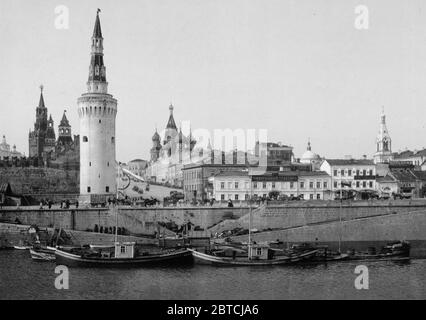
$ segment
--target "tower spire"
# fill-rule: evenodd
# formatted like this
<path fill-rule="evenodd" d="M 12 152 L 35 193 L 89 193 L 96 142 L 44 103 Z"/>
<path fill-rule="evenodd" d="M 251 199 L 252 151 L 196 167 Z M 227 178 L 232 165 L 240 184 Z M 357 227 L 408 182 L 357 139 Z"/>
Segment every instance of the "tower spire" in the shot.
<path fill-rule="evenodd" d="M 106 70 L 103 57 L 104 56 L 103 49 L 103 40 L 99 15 L 100 9 L 97 10 L 94 28 L 92 39 L 91 54 L 91 60 L 89 69 L 88 86 L 88 92 L 103 93 L 107 93 Z"/>
<path fill-rule="evenodd" d="M 42 85 L 40 85 L 40 93 L 39 108 L 45 108 L 44 98 L 43 96 L 43 92 L 44 86 Z"/>

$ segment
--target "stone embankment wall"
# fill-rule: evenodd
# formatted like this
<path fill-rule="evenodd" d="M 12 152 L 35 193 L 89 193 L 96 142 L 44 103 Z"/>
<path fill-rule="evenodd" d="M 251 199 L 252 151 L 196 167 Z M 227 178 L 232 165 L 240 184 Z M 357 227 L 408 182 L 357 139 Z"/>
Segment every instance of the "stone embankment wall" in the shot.
<path fill-rule="evenodd" d="M 114 209 L 60 209 L 41 210 L 37 209 L 26 209 L 22 206 L 20 209 L 12 208 L 6 208 L 0 211 L 0 221 L 7 222 L 15 222 L 17 218 L 21 223 L 29 225 L 33 224 L 45 227 L 61 227 L 65 229 L 86 231 L 88 229 L 93 230 L 95 225 L 104 227 L 114 227 L 118 219 L 117 225 L 124 228 L 130 232 L 136 234 L 153 234 L 159 230 L 156 228 L 157 222 L 174 222 L 179 226 L 189 222 L 193 223 L 193 228 L 198 227 L 205 230 L 210 227 L 226 219 L 233 218 L 237 219 L 247 213 L 248 209 L 243 207 L 239 208 L 233 208 L 209 207 L 203 208 L 199 207 L 185 208 L 120 208 L 118 216 Z M 203 235 L 206 233 L 202 231 L 198 235 Z"/>

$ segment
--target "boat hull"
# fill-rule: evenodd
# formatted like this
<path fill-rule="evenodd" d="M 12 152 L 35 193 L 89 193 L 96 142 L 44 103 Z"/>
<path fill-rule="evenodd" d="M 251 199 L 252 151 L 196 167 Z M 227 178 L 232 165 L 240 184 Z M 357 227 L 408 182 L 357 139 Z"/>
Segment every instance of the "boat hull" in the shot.
<path fill-rule="evenodd" d="M 276 257 L 272 259 L 268 260 L 250 260 L 247 258 L 236 258 L 215 256 L 199 252 L 193 249 L 189 249 L 192 253 L 194 260 L 196 264 L 203 264 L 219 266 L 265 266 L 282 265 L 286 265 L 295 264 L 304 261 L 306 261 L 314 257 L 318 250 L 314 250 L 299 254 L 299 255 Z"/>
<path fill-rule="evenodd" d="M 30 249 L 31 258 L 36 261 L 55 261 L 55 252 L 51 250 L 36 250 Z"/>
<path fill-rule="evenodd" d="M 152 266 L 154 265 L 169 266 L 178 266 L 194 262 L 193 261 L 191 252 L 184 250 L 180 250 L 173 252 L 162 254 L 142 256 L 134 258 L 113 258 L 85 257 L 64 251 L 58 249 L 55 253 L 56 259 L 56 264 L 61 265 L 65 265 L 71 267 L 115 267 L 120 268 Z"/>

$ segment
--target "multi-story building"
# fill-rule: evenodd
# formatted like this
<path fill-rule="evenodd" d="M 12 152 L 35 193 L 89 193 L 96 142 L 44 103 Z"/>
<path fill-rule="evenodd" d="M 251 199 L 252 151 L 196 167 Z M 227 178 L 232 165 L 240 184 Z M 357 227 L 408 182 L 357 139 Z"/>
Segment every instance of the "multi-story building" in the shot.
<path fill-rule="evenodd" d="M 221 172 L 210 177 L 209 180 L 213 189 L 212 195 L 216 200 L 223 201 L 231 200 L 235 201 L 245 200 L 249 199 L 250 195 L 255 198 L 267 198 L 272 191 L 288 197 L 298 197 L 309 200 L 321 200 L 330 199 L 332 195 L 330 188 L 331 178 L 326 172 L 320 171 L 289 171 L 267 172 L 263 174 L 252 174 L 254 171 L 242 170 L 229 170 L 231 171 Z"/>
<path fill-rule="evenodd" d="M 261 143 L 257 141 L 255 146 L 254 153 L 256 158 L 261 159 L 266 159 L 266 166 L 271 167 L 277 167 L 289 165 L 293 159 L 293 147 L 281 144 L 280 142 L 276 143 L 270 142 L 265 143 Z M 260 159 L 260 165 L 263 165 L 265 163 Z"/>
<path fill-rule="evenodd" d="M 327 172 L 331 178 L 331 189 L 335 194 L 343 189 L 347 187 L 356 191 L 372 191 L 376 189 L 376 167 L 373 160 L 365 159 L 325 159 L 321 165 L 321 170 Z"/>
<path fill-rule="evenodd" d="M 135 159 L 127 163 L 127 169 L 134 174 L 138 176 L 143 178 L 145 177 L 145 173 L 148 163 L 146 160 L 139 159 Z"/>
<path fill-rule="evenodd" d="M 205 163 L 204 162 L 186 165 L 182 168 L 183 188 L 185 199 L 190 200 L 194 199 L 204 201 L 213 198 L 213 185 L 209 181 L 210 177 L 222 172 L 235 171 L 241 171 L 247 168 L 247 164 L 225 164 Z"/>

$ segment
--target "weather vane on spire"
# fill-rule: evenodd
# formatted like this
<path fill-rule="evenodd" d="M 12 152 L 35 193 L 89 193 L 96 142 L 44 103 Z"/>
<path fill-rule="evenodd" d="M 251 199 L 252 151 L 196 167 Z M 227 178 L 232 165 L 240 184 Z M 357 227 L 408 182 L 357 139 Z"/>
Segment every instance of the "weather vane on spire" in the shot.
<path fill-rule="evenodd" d="M 43 92 L 44 87 L 42 83 L 39 88 L 40 88 L 41 92 L 42 94 Z"/>

